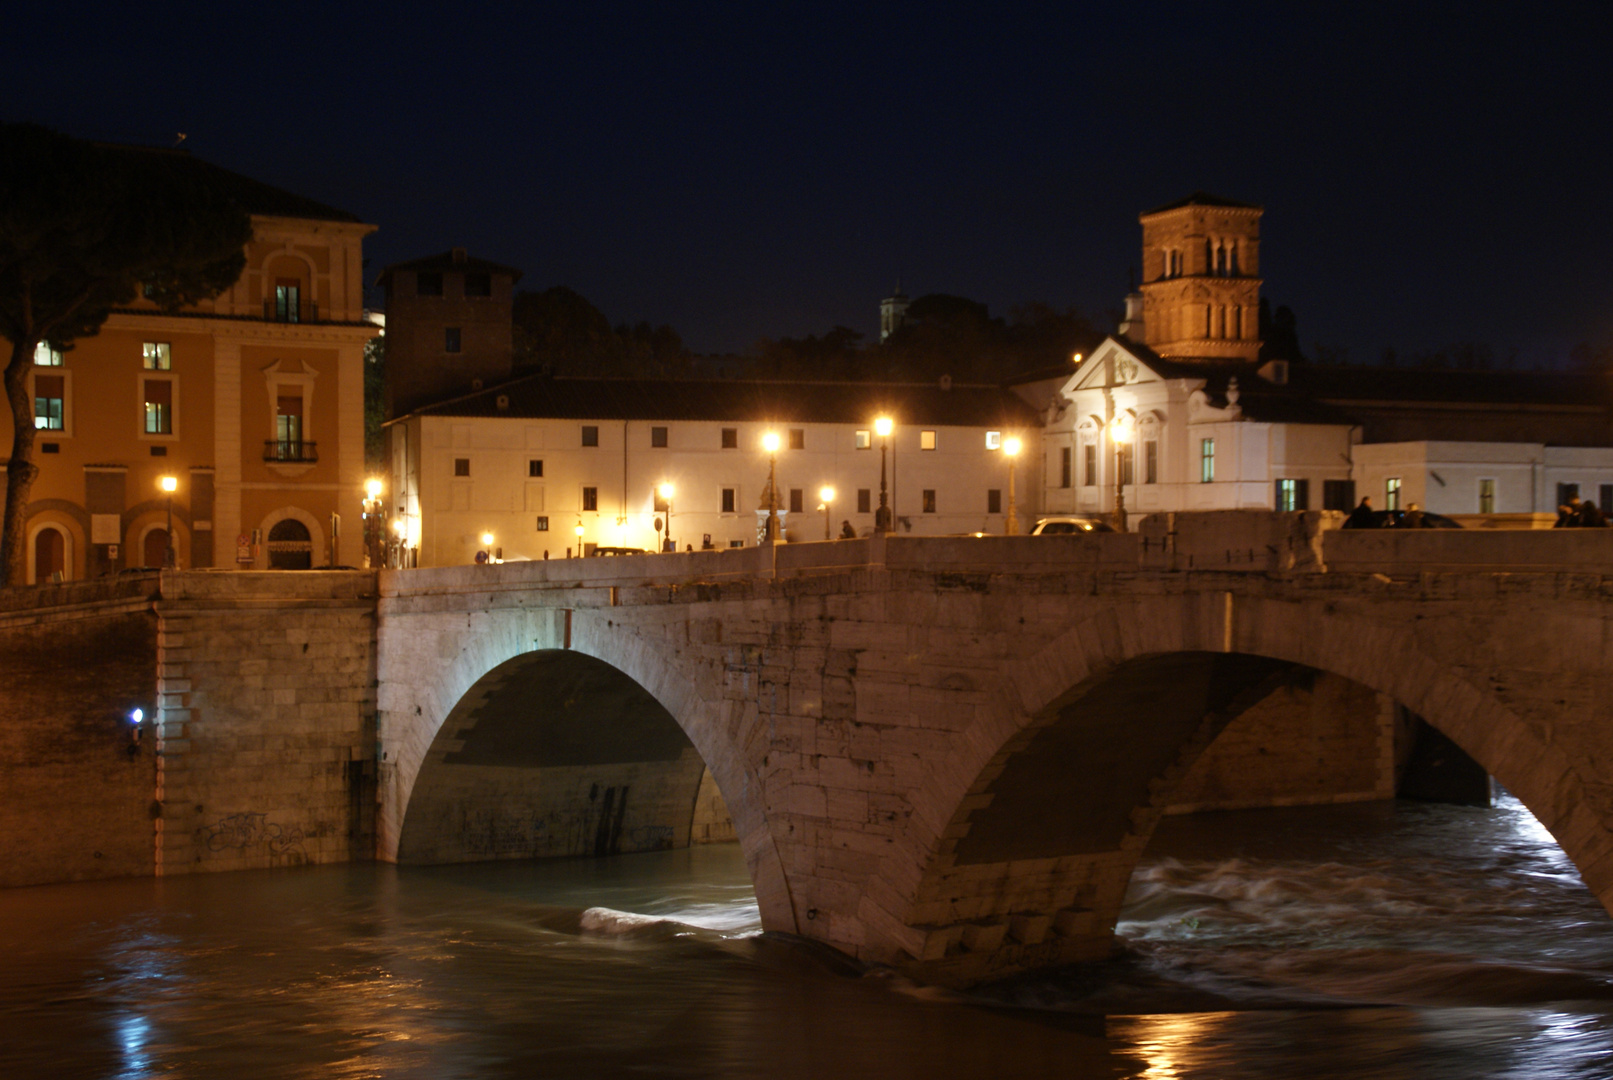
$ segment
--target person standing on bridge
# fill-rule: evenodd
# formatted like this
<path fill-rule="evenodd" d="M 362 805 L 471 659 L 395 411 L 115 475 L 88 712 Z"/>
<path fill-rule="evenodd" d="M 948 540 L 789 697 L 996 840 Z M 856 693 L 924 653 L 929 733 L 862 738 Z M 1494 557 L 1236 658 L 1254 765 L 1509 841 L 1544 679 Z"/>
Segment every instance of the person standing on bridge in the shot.
<path fill-rule="evenodd" d="M 857 539 L 857 532 L 848 520 L 843 520 L 842 527 L 840 534 L 840 539 Z"/>
<path fill-rule="evenodd" d="M 1363 496 L 1359 505 L 1349 514 L 1342 527 L 1349 529 L 1371 528 L 1377 526 L 1375 514 L 1370 504 L 1370 496 Z"/>

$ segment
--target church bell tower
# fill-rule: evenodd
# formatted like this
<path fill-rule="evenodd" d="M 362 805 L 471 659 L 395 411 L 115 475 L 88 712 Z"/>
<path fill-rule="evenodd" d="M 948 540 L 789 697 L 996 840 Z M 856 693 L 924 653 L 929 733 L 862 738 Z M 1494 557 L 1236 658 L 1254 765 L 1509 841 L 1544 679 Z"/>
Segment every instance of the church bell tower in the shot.
<path fill-rule="evenodd" d="M 1259 353 L 1259 229 L 1262 207 L 1197 193 L 1140 215 L 1143 234 L 1143 342 L 1161 356 L 1185 360 L 1256 360 Z"/>

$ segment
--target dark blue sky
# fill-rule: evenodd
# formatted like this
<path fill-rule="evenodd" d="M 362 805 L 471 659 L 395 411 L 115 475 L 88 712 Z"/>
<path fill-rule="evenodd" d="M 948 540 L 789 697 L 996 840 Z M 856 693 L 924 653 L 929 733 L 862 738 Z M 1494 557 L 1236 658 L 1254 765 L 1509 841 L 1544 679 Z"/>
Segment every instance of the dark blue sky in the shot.
<path fill-rule="evenodd" d="M 759 337 L 819 333 L 838 323 L 874 334 L 878 301 L 900 275 L 907 293 L 952 292 L 988 302 L 996 315 L 1030 299 L 1099 313 L 1118 306 L 1139 250 L 1138 212 L 1198 189 L 1264 205 L 1264 296 L 1295 308 L 1303 342 L 1347 348 L 1354 360 L 1464 340 L 1550 357 L 1577 340 L 1613 341 L 1613 122 L 1609 15 L 1554 14 L 1545 6 L 1368 5 L 614 5 L 375 5 L 332 15 L 338 5 L 283 3 L 270 6 L 56 6 L 8 16 L 0 48 L 0 117 L 40 122 L 83 137 L 166 144 L 181 130 L 194 154 L 351 211 L 381 227 L 367 245 L 371 280 L 384 264 L 457 246 L 525 269 L 524 288 L 571 285 L 616 320 L 669 322 L 698 350 L 742 349 Z"/>

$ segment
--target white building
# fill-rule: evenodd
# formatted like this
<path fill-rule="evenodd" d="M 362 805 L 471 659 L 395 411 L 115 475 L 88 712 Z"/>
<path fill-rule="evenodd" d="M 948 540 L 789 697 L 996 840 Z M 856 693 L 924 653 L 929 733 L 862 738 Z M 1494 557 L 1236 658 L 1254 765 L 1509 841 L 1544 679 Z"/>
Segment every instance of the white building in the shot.
<path fill-rule="evenodd" d="M 1561 447 L 1530 443 L 1420 441 L 1360 445 L 1354 449 L 1356 488 L 1381 509 L 1403 508 L 1416 502 L 1426 510 L 1456 518 L 1469 525 L 1489 524 L 1477 516 L 1500 518 L 1493 524 L 1550 526 L 1556 519 L 1556 508 L 1575 494 L 1604 508 L 1613 502 L 1613 448 Z"/>
<path fill-rule="evenodd" d="M 559 558 L 603 548 L 657 549 L 669 535 L 678 548 L 753 546 L 761 538 L 768 514 L 770 469 L 777 469 L 777 507 L 785 540 L 816 540 L 839 535 L 845 521 L 861 536 L 872 532 L 881 495 L 881 467 L 897 533 L 930 534 L 1006 531 L 1011 467 L 1001 447 L 1014 436 L 1033 448 L 1040 418 L 1019 396 L 995 386 L 581 379 L 532 376 L 420 409 L 387 422 L 391 490 L 408 546 L 421 566 L 470 563 L 487 546 L 509 559 Z M 1023 453 L 1014 465 L 1020 531 L 1028 531 L 1042 482 L 1035 453 Z M 878 436 L 874 421 L 883 415 L 894 422 L 889 438 Z M 659 488 L 670 483 L 670 534 Z M 762 440 L 771 431 L 780 447 L 770 458 Z M 826 486 L 835 492 L 826 507 L 820 493 Z"/>

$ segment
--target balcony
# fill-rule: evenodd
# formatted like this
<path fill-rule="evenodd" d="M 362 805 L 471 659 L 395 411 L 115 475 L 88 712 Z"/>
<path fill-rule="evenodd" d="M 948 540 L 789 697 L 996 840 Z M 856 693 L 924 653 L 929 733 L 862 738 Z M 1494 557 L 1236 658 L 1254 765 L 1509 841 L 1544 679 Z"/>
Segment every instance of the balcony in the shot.
<path fill-rule="evenodd" d="M 316 441 L 271 439 L 265 441 L 264 461 L 286 463 L 313 463 L 318 461 Z"/>
<path fill-rule="evenodd" d="M 311 301 L 292 301 L 285 299 L 270 298 L 263 301 L 264 319 L 271 322 L 288 323 L 310 323 L 319 321 L 318 305 Z"/>

